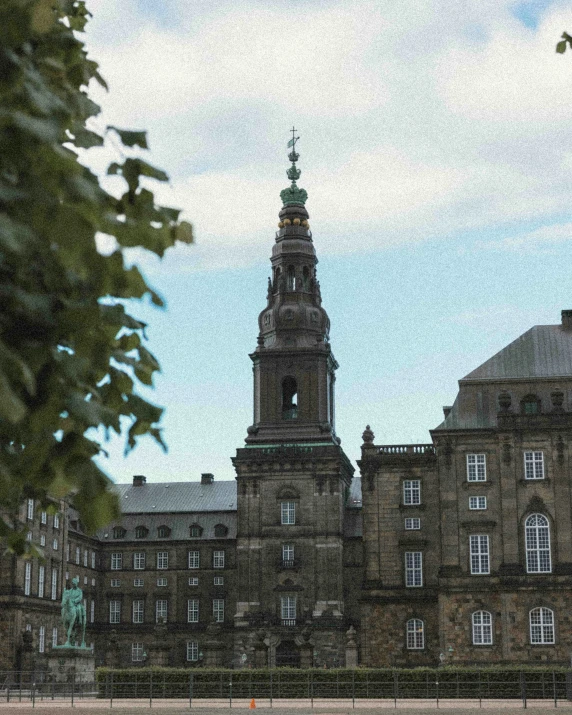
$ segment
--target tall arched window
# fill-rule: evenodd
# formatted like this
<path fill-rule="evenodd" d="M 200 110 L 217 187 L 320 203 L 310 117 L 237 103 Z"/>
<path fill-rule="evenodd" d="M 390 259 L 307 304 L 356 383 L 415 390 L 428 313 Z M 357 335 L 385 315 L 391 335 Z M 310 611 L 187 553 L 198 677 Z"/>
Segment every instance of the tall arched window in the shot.
<path fill-rule="evenodd" d="M 287 291 L 295 291 L 296 287 L 296 282 L 295 267 L 291 265 L 287 267 Z"/>
<path fill-rule="evenodd" d="M 424 649 L 424 622 L 420 619 L 411 619 L 407 621 L 406 627 L 407 649 Z"/>
<path fill-rule="evenodd" d="M 551 572 L 550 534 L 548 520 L 543 514 L 532 514 L 526 519 L 525 526 L 526 559 L 527 573 L 547 573 Z"/>
<path fill-rule="evenodd" d="M 531 394 L 524 397 L 521 401 L 521 410 L 523 414 L 536 414 L 540 413 L 541 409 L 540 410 L 541 405 L 540 400 L 536 395 Z"/>
<path fill-rule="evenodd" d="M 472 614 L 472 624 L 473 644 L 478 645 L 489 645 L 493 643 L 492 628 L 492 616 L 490 612 L 484 611 L 477 611 Z"/>
<path fill-rule="evenodd" d="M 297 419 L 297 383 L 294 377 L 288 376 L 282 380 L 282 419 Z"/>
<path fill-rule="evenodd" d="M 531 644 L 553 644 L 555 641 L 554 626 L 554 614 L 551 609 L 544 607 L 539 607 L 531 610 L 529 614 L 530 630 L 530 640 Z"/>
<path fill-rule="evenodd" d="M 309 291 L 310 283 L 310 270 L 307 265 L 303 269 L 303 275 L 302 279 L 303 283 L 303 290 L 305 291 Z"/>

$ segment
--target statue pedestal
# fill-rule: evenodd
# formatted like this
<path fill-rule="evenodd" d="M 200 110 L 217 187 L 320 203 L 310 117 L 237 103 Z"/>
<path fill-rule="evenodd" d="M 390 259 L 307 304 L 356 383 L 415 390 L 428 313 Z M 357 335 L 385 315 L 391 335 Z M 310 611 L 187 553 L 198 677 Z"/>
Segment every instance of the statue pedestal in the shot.
<path fill-rule="evenodd" d="M 94 683 L 95 679 L 95 657 L 93 651 L 89 648 L 58 646 L 54 646 L 48 654 L 47 659 L 47 663 L 49 674 L 52 682 L 61 683 Z"/>

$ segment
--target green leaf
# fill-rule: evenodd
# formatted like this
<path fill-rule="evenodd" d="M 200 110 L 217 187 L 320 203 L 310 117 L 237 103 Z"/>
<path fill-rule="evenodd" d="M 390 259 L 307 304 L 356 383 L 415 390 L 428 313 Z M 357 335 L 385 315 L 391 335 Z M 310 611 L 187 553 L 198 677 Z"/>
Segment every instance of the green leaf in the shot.
<path fill-rule="evenodd" d="M 562 54 L 566 51 L 567 47 L 567 43 L 566 40 L 562 40 L 556 44 L 556 52 Z"/>
<path fill-rule="evenodd" d="M 184 243 L 189 244 L 193 243 L 194 239 L 193 228 L 191 224 L 185 221 L 181 221 L 176 228 L 175 233 L 175 239 Z"/>
<path fill-rule="evenodd" d="M 77 147 L 86 148 L 90 148 L 94 146 L 102 146 L 104 142 L 103 138 L 99 135 L 92 131 L 88 130 L 84 127 L 80 127 L 74 131 L 74 145 Z"/>
<path fill-rule="evenodd" d="M 136 131 L 119 129 L 118 127 L 110 125 L 106 129 L 115 131 L 119 136 L 123 144 L 129 147 L 138 146 L 144 149 L 148 148 L 146 136 L 146 131 Z"/>

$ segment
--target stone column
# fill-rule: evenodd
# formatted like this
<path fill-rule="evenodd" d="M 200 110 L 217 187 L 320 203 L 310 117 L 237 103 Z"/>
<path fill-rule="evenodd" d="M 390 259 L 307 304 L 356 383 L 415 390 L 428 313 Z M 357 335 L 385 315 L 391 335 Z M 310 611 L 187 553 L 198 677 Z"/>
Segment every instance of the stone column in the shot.
<path fill-rule="evenodd" d="M 346 633 L 345 664 L 345 668 L 356 668 L 358 664 L 358 649 L 356 639 L 356 632 L 353 626 L 351 626 Z"/>
<path fill-rule="evenodd" d="M 153 646 L 150 653 L 150 665 L 162 667 L 165 667 L 169 665 L 169 655 L 171 648 L 170 644 L 168 642 L 167 626 L 163 623 L 159 623 L 154 628 L 154 633 Z"/>

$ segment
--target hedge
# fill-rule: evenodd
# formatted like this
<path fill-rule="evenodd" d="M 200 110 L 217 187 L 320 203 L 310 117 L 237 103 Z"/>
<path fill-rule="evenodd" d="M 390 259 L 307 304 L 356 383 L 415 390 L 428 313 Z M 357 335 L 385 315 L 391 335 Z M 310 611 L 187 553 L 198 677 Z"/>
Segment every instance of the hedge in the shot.
<path fill-rule="evenodd" d="M 99 697 L 106 698 L 218 698 L 369 698 L 469 698 L 473 699 L 522 698 L 524 693 L 531 699 L 547 699 L 572 697 L 572 672 L 567 668 L 500 666 L 483 668 L 447 666 L 442 668 L 388 669 L 311 669 L 303 670 L 290 668 L 233 670 L 225 669 L 192 668 L 188 669 L 159 667 L 119 669 L 99 668 L 96 673 Z"/>

